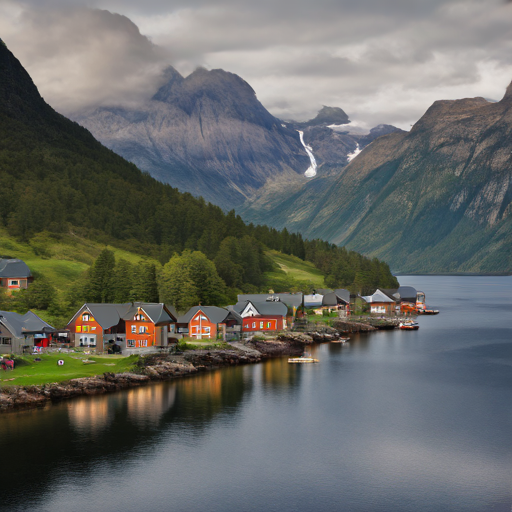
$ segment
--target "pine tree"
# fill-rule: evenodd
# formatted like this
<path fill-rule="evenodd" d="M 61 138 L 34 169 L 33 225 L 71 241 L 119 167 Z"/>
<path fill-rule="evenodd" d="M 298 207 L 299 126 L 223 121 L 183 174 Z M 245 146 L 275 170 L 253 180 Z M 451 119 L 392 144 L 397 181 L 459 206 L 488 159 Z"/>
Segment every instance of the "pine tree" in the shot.
<path fill-rule="evenodd" d="M 133 285 L 131 293 L 132 300 L 143 302 L 159 302 L 159 297 L 157 279 L 155 264 L 147 262 L 140 262 L 136 267 L 134 272 Z"/>
<path fill-rule="evenodd" d="M 125 259 L 119 259 L 116 263 L 114 275 L 115 276 L 114 283 L 114 297 L 113 299 L 115 303 L 125 303 L 131 301 L 131 293 L 133 285 L 134 275 L 133 265 Z"/>
<path fill-rule="evenodd" d="M 86 291 L 88 302 L 107 303 L 113 302 L 114 296 L 114 281 L 115 259 L 114 253 L 108 249 L 104 249 L 100 254 L 90 269 L 88 289 Z"/>

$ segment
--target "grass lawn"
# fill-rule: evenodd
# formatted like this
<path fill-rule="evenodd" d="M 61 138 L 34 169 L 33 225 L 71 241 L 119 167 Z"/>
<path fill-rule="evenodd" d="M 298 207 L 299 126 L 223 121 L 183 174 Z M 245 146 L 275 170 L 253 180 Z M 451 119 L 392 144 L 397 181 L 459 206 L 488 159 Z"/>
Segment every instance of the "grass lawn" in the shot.
<path fill-rule="evenodd" d="M 66 381 L 74 378 L 87 377 L 101 375 L 106 372 L 120 373 L 131 369 L 137 360 L 139 356 L 131 356 L 127 357 L 110 355 L 97 357 L 93 355 L 87 355 L 79 353 L 72 354 L 48 354 L 24 356 L 21 363 L 17 357 L 18 365 L 13 371 L 0 371 L 0 387 L 16 385 L 25 386 Z M 65 362 L 61 367 L 57 363 L 60 358 Z M 84 363 L 84 360 L 94 361 L 94 363 Z M 37 357 L 41 358 L 39 362 L 33 361 Z"/>

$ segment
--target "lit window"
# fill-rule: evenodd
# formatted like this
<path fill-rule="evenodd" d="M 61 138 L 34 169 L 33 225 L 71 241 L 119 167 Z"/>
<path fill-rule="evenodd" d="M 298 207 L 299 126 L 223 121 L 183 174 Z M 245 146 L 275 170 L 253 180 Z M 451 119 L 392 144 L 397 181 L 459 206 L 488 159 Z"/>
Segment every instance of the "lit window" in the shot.
<path fill-rule="evenodd" d="M 85 325 L 82 328 L 82 332 L 88 332 L 89 330 L 89 326 Z"/>
<path fill-rule="evenodd" d="M 265 322 L 260 322 L 260 329 L 263 329 L 264 323 Z"/>
<path fill-rule="evenodd" d="M 135 333 L 137 332 L 137 328 L 136 325 L 132 325 L 131 328 L 131 333 Z"/>
<path fill-rule="evenodd" d="M 271 324 L 269 321 L 267 324 L 267 329 L 270 329 L 271 328 Z"/>
<path fill-rule="evenodd" d="M 88 313 L 84 313 L 82 316 L 82 321 L 86 322 L 90 321 L 90 315 Z"/>

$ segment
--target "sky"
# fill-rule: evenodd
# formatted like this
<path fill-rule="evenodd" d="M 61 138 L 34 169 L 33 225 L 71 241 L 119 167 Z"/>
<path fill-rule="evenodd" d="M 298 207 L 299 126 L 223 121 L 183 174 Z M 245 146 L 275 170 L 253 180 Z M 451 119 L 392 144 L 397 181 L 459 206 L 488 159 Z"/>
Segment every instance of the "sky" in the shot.
<path fill-rule="evenodd" d="M 308 120 L 324 105 L 341 107 L 357 125 L 369 127 L 386 122 L 408 130 L 435 100 L 481 96 L 499 101 L 512 78 L 512 2 L 504 0 L 252 0 L 0 0 L 0 36 L 29 72 L 45 100 L 57 110 L 66 115 L 97 105 L 135 105 L 150 98 L 162 83 L 164 69 L 172 64 L 184 77 L 200 65 L 210 69 L 221 68 L 239 75 L 251 85 L 263 105 L 274 115 L 285 120 Z"/>

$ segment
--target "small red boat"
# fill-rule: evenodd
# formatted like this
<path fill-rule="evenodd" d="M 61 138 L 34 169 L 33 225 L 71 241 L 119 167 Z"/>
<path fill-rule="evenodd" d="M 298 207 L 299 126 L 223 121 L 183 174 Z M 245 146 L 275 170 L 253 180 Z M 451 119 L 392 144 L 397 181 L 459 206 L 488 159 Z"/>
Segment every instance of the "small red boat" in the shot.
<path fill-rule="evenodd" d="M 399 328 L 405 330 L 417 330 L 419 329 L 419 325 L 417 322 L 411 321 L 404 321 L 406 322 L 402 322 L 399 324 Z"/>

